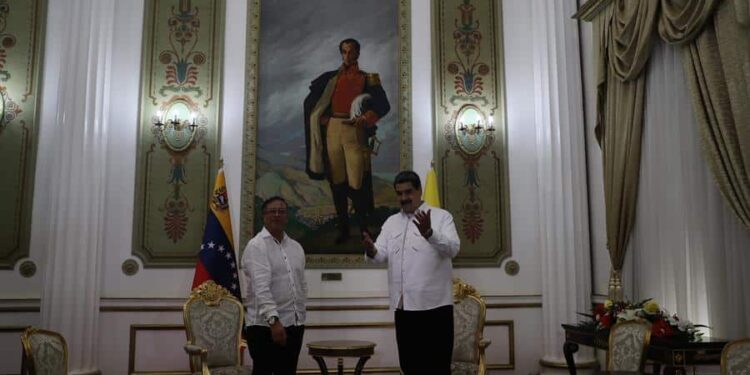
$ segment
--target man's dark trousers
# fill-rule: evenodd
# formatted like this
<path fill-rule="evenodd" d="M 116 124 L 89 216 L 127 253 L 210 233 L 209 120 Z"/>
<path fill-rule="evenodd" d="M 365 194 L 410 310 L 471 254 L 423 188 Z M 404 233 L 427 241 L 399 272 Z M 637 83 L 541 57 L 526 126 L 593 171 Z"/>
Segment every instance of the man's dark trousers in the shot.
<path fill-rule="evenodd" d="M 265 326 L 254 326 L 246 327 L 246 338 L 250 355 L 253 360 L 253 370 L 252 375 L 292 375 L 296 374 L 298 359 L 301 350 L 304 332 L 304 326 L 295 326 L 285 327 L 287 338 L 286 346 L 281 346 L 273 342 L 270 328 Z"/>
<path fill-rule="evenodd" d="M 396 309 L 395 314 L 395 323 L 400 367 L 405 375 L 417 375 L 421 374 L 440 375 L 450 375 L 454 335 L 453 316 L 453 305 L 446 305 L 431 310 L 411 311 Z"/>

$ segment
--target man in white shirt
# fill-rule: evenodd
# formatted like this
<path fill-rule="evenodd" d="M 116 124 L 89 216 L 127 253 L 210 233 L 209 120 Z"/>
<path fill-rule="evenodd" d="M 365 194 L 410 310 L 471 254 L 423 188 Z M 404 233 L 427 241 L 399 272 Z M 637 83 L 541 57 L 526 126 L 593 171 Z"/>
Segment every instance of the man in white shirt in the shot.
<path fill-rule="evenodd" d="M 306 310 L 307 284 L 305 278 L 305 257 L 304 250 L 298 242 L 290 238 L 284 231 L 288 222 L 288 205 L 283 198 L 276 196 L 266 200 L 262 205 L 264 229 L 249 241 L 242 257 L 242 263 L 247 282 L 245 305 L 247 311 L 246 320 L 246 336 L 249 352 L 253 360 L 253 375 L 280 374 L 295 374 L 299 355 L 303 339 Z"/>
<path fill-rule="evenodd" d="M 450 374 L 453 340 L 452 259 L 459 251 L 460 241 L 450 212 L 423 204 L 420 178 L 414 171 L 402 171 L 395 178 L 394 187 L 402 208 L 401 212 L 388 217 L 375 243 L 367 233 L 362 233 L 367 260 L 377 262 L 388 262 L 390 306 L 394 311 L 400 366 L 405 375 L 422 374 Z"/>

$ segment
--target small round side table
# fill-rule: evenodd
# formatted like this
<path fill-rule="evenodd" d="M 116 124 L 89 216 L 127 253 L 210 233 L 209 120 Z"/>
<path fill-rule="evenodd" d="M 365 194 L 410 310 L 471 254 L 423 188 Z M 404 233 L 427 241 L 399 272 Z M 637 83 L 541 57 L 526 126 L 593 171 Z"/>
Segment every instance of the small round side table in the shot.
<path fill-rule="evenodd" d="M 374 353 L 375 343 L 367 341 L 351 340 L 328 340 L 324 341 L 319 341 L 311 342 L 307 344 L 309 354 L 315 359 L 319 366 L 322 375 L 328 375 L 329 373 L 323 357 L 337 357 L 337 375 L 343 375 L 343 357 L 354 357 L 359 359 L 355 368 L 354 375 L 359 375 L 361 374 L 365 364 Z"/>

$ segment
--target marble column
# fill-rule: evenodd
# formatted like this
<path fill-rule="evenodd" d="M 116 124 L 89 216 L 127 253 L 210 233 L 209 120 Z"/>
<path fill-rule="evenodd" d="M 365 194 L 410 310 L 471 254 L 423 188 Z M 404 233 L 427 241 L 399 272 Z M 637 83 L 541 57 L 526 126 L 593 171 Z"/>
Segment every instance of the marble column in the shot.
<path fill-rule="evenodd" d="M 46 90 L 42 110 L 42 133 L 40 148 L 45 148 L 44 168 L 50 173 L 43 179 L 55 188 L 47 187 L 49 208 L 44 215 L 46 233 L 44 265 L 44 284 L 41 302 L 41 326 L 61 333 L 66 338 L 69 354 L 69 369 L 72 374 L 98 374 L 97 347 L 99 322 L 100 266 L 103 254 L 104 211 L 106 166 L 107 128 L 109 122 L 110 62 L 112 48 L 114 16 L 114 0 L 67 0 L 49 2 L 46 36 L 44 86 Z"/>
<path fill-rule="evenodd" d="M 570 17 L 576 10 L 576 0 L 549 1 L 545 0 L 532 0 L 530 5 L 532 17 L 532 44 L 538 172 L 538 186 L 542 271 L 543 356 L 540 362 L 544 373 L 560 371 L 559 367 L 565 365 L 563 353 L 564 333 L 561 323 L 575 323 L 579 318 L 576 313 L 590 309 L 591 280 L 588 201 L 586 171 L 584 118 L 578 23 Z M 577 359 L 578 363 L 593 365 L 593 352 L 582 348 Z"/>

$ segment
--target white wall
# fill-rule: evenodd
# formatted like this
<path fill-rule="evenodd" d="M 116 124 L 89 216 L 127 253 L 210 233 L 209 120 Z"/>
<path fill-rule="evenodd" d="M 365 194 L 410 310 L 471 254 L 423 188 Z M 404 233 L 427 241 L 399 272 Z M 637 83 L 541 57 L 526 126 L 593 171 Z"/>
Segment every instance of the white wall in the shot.
<path fill-rule="evenodd" d="M 191 285 L 193 269 L 142 269 L 134 277 L 125 276 L 120 269 L 122 262 L 131 257 L 131 243 L 138 91 L 138 82 L 131 78 L 139 74 L 141 39 L 140 31 L 142 3 L 118 2 L 118 18 L 115 55 L 113 108 L 117 108 L 112 120 L 113 126 L 109 152 L 107 246 L 104 268 L 105 279 L 102 293 L 105 298 L 158 297 L 183 297 Z M 483 292 L 492 295 L 539 295 L 541 291 L 539 272 L 538 241 L 535 230 L 536 176 L 534 154 L 533 93 L 528 82 L 533 79 L 530 67 L 531 51 L 528 38 L 530 27 L 529 8 L 522 0 L 504 2 L 509 151 L 513 258 L 521 264 L 519 276 L 511 277 L 497 268 L 477 269 L 460 269 L 455 272 L 473 283 Z M 239 233 L 239 205 L 241 170 L 241 131 L 243 116 L 245 2 L 229 0 L 227 6 L 227 16 L 222 147 L 228 181 L 235 233 Z M 432 145 L 424 141 L 432 137 L 431 67 L 429 0 L 416 0 L 412 2 L 413 87 L 413 153 L 415 170 L 424 175 L 432 158 Z M 344 282 L 320 284 L 320 270 L 308 270 L 311 297 L 386 296 L 386 283 L 384 270 L 350 270 L 341 270 Z"/>
<path fill-rule="evenodd" d="M 138 103 L 143 10 L 143 0 L 125 0 L 116 2 L 115 46 L 112 61 L 112 112 L 108 158 L 105 248 L 103 265 L 100 355 L 100 367 L 105 374 L 124 374 L 127 370 L 131 324 L 181 324 L 180 307 L 189 290 L 193 275 L 193 269 L 142 269 L 134 276 L 125 276 L 121 270 L 122 262 L 131 258 Z M 531 43 L 532 18 L 530 4 L 523 0 L 504 0 L 503 11 L 510 185 L 512 259 L 520 264 L 520 274 L 509 277 L 501 267 L 456 269 L 455 274 L 476 286 L 493 307 L 488 312 L 488 321 L 513 321 L 514 340 L 510 341 L 507 325 L 498 323 L 487 328 L 487 334 L 493 341 L 488 353 L 490 363 L 505 363 L 511 348 L 515 350 L 515 370 L 502 372 L 524 374 L 539 372 L 541 326 L 541 269 L 538 230 L 536 138 Z M 312 306 L 338 305 L 341 311 L 312 311 L 308 323 L 313 327 L 325 322 L 355 326 L 332 331 L 321 328 L 310 328 L 306 340 L 327 337 L 333 332 L 338 336 L 366 337 L 378 342 L 378 354 L 367 367 L 388 367 L 397 365 L 391 327 L 357 328 L 360 323 L 392 322 L 392 314 L 385 309 L 361 310 L 352 305 L 385 306 L 387 293 L 385 270 L 359 270 L 343 269 L 341 282 L 320 282 L 322 270 L 307 270 Z M 246 0 L 227 0 L 222 127 L 222 149 L 232 209 L 234 233 L 238 233 L 243 114 Z M 433 157 L 432 138 L 432 62 L 429 0 L 412 0 L 412 45 L 413 149 L 414 169 L 424 177 Z M 31 256 L 40 268 L 33 279 L 21 279 L 17 271 L 0 271 L 0 306 L 10 309 L 34 305 L 41 294 L 44 258 L 39 239 L 44 239 L 44 201 L 52 185 L 45 164 L 45 129 L 54 123 L 54 103 L 50 100 L 43 103 Z M 184 367 L 185 359 L 181 347 L 185 338 L 180 331 L 163 330 L 138 332 L 135 357 L 137 370 L 176 370 Z M 56 54 L 64 44 L 55 26 L 64 20 L 49 19 L 45 69 L 53 69 Z M 38 314 L 33 312 L 22 314 L 0 312 L 0 326 L 38 324 Z M 595 249 L 595 292 L 606 293 L 606 275 L 601 289 L 601 253 Z M 44 80 L 45 99 L 56 91 L 54 82 Z M 13 345 L 15 339 L 11 334 L 0 335 L 0 346 Z M 0 365 L 0 373 L 18 371 L 13 362 Z M 313 367 L 304 354 L 300 367 Z M 601 247 L 601 240 L 594 236 L 593 247 Z M 587 84 L 587 103 L 591 101 L 589 80 Z M 584 65 L 586 76 L 590 77 L 591 67 Z M 589 165 L 594 153 L 589 145 Z M 10 300 L 29 297 L 31 301 Z M 589 181 L 597 180 L 594 172 Z"/>

